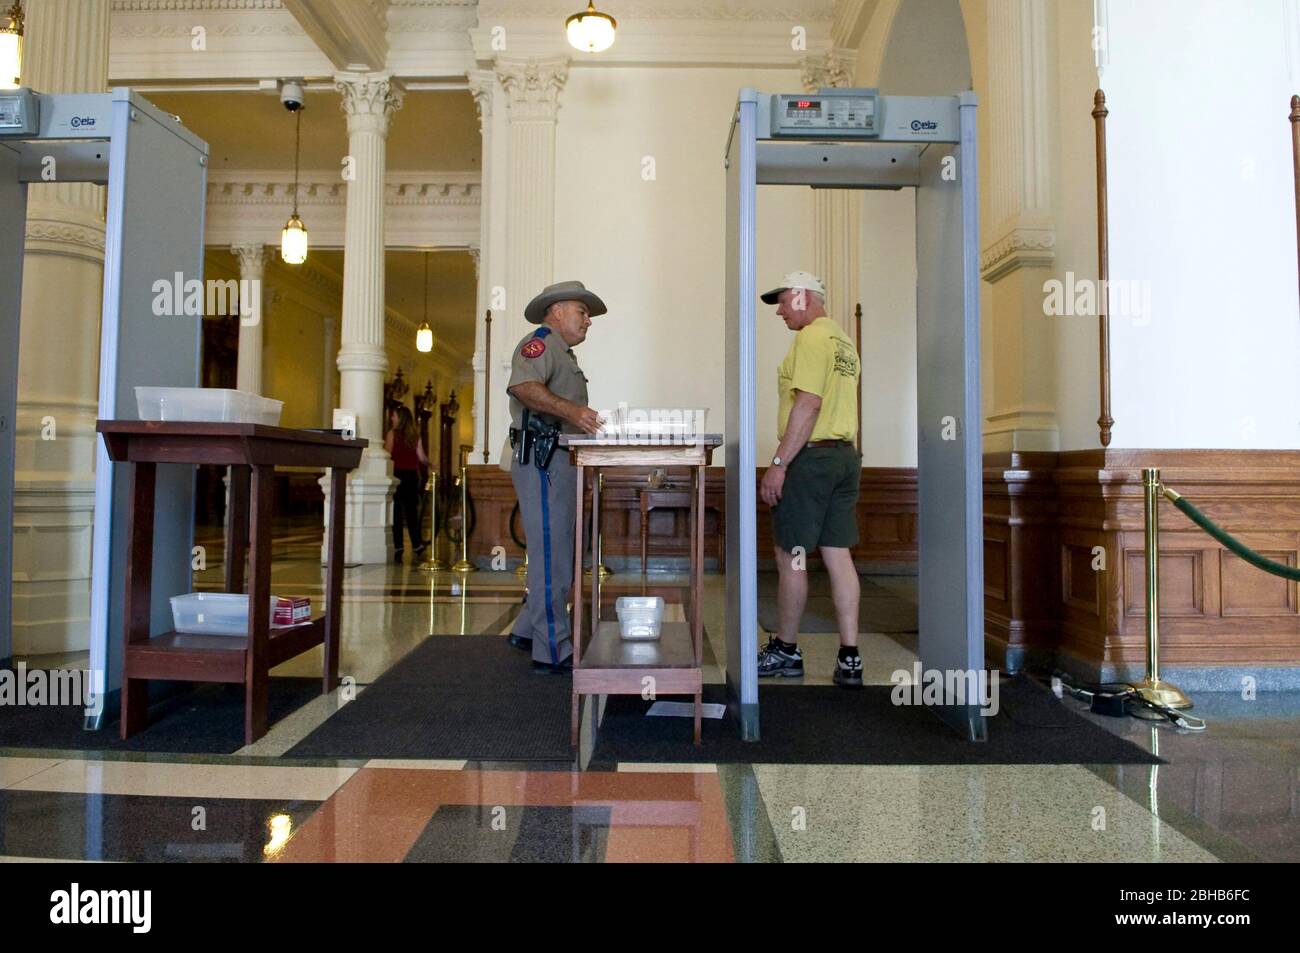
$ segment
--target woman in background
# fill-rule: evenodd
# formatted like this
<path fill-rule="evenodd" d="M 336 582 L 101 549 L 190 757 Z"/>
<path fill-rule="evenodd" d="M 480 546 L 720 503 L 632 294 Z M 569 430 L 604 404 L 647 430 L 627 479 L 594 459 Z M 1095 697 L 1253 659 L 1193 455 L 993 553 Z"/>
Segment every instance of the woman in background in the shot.
<path fill-rule="evenodd" d="M 427 544 L 423 539 L 419 519 L 420 468 L 429 464 L 412 412 L 404 405 L 399 404 L 390 411 L 390 428 L 385 440 L 385 449 L 393 459 L 394 475 L 398 481 L 393 504 L 393 537 L 395 562 L 401 562 L 404 550 L 403 527 L 404 522 L 411 540 L 415 559 L 420 561 Z"/>

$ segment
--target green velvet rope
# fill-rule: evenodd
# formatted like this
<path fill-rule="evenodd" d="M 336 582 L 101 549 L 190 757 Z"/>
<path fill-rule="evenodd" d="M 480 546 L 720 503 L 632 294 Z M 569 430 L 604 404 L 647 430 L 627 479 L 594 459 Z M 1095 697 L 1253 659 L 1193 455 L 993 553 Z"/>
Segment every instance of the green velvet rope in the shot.
<path fill-rule="evenodd" d="M 1220 528 L 1185 498 L 1181 496 L 1169 497 L 1174 506 L 1224 546 L 1255 567 L 1274 575 L 1295 581 L 1300 581 L 1300 568 L 1288 566 L 1269 559 L 1255 552 Z"/>

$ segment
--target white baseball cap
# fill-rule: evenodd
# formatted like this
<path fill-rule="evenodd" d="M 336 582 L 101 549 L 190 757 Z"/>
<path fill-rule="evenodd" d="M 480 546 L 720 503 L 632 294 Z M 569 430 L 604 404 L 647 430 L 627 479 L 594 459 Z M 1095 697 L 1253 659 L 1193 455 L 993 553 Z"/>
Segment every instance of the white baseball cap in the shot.
<path fill-rule="evenodd" d="M 806 271 L 798 270 L 786 275 L 781 285 L 761 295 L 761 300 L 768 304 L 777 304 L 780 293 L 790 289 L 804 289 L 817 294 L 825 301 L 826 295 L 825 286 L 821 279 Z"/>

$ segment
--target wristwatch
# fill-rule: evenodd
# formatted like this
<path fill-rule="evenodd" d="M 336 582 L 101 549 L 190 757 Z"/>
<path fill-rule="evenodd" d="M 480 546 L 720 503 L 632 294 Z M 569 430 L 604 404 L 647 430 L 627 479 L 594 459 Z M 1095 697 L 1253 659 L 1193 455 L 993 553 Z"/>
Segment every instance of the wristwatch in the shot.
<path fill-rule="evenodd" d="M 775 467 L 784 467 L 786 464 L 779 455 L 775 455 L 772 460 L 771 465 Z"/>

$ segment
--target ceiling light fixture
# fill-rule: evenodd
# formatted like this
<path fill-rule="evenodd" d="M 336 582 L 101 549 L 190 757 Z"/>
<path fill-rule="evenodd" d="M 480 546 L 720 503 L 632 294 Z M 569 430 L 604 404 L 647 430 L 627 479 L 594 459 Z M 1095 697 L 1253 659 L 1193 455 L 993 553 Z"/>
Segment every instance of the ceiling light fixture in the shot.
<path fill-rule="evenodd" d="M 422 353 L 430 353 L 433 348 L 433 334 L 428 322 L 428 262 L 429 254 L 426 250 L 424 254 L 424 288 L 423 299 L 424 315 L 423 320 L 417 330 L 416 341 L 417 350 Z"/>
<path fill-rule="evenodd" d="M 298 199 L 300 164 L 300 135 L 302 110 L 304 106 L 300 86 L 295 83 L 285 83 L 281 98 L 286 108 L 295 114 L 295 158 L 293 196 L 293 213 L 282 231 L 281 256 L 285 263 L 294 265 L 301 264 L 306 260 L 309 244 L 307 231 L 298 213 Z"/>
<path fill-rule="evenodd" d="M 24 15 L 20 0 L 14 0 L 12 6 L 0 20 L 0 89 L 14 89 L 21 87 L 21 82 L 24 36 Z"/>
<path fill-rule="evenodd" d="M 590 1 L 585 11 L 570 16 L 566 19 L 565 26 L 568 39 L 573 47 L 583 52 L 598 53 L 608 49 L 614 44 L 617 25 L 615 19 L 608 14 L 595 10 L 594 2 Z"/>

